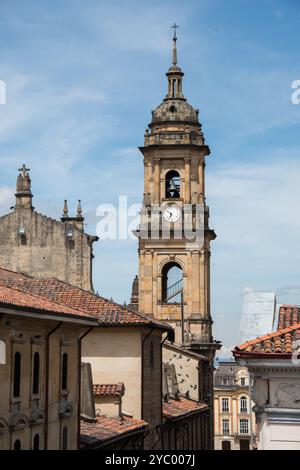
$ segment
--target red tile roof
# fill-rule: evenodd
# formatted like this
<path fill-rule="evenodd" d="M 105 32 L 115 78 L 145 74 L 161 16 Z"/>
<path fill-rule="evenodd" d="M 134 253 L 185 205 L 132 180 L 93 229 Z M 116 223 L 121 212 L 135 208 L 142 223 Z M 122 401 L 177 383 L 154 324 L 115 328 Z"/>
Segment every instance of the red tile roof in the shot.
<path fill-rule="evenodd" d="M 204 403 L 199 403 L 193 400 L 186 398 L 182 396 L 177 400 L 171 399 L 167 402 L 163 402 L 163 416 L 167 419 L 174 419 L 192 413 L 198 412 L 208 408 L 208 405 Z"/>
<path fill-rule="evenodd" d="M 114 396 L 118 395 L 119 396 L 123 396 L 125 390 L 124 383 L 119 382 L 121 383 L 115 384 L 94 384 L 93 387 L 93 394 L 96 396 Z"/>
<path fill-rule="evenodd" d="M 84 312 L 88 316 L 93 316 L 97 318 L 99 324 L 103 326 L 120 326 L 124 325 L 129 326 L 145 326 L 156 327 L 166 331 L 172 331 L 172 328 L 166 323 L 155 320 L 145 315 L 140 314 L 116 303 L 112 301 L 54 278 L 42 279 L 37 279 L 23 274 L 5 270 L 0 267 L 0 277 L 1 283 L 27 293 L 33 294 L 39 297 L 50 300 L 64 306 Z"/>
<path fill-rule="evenodd" d="M 290 326 L 293 326 L 300 322 L 300 307 L 298 306 L 286 305 L 281 305 L 280 308 L 279 312 L 278 325 L 278 330 L 280 330 L 286 328 Z"/>
<path fill-rule="evenodd" d="M 236 357 L 248 355 L 255 356 L 262 355 L 276 357 L 282 357 L 288 355 L 292 355 L 293 351 L 293 342 L 299 340 L 300 340 L 300 323 L 298 323 L 293 326 L 288 327 L 246 342 L 235 348 L 233 352 Z"/>
<path fill-rule="evenodd" d="M 87 320 L 95 320 L 95 318 L 85 312 L 70 308 L 66 306 L 40 297 L 29 293 L 25 293 L 15 288 L 4 285 L 0 282 L 0 306 L 12 307 L 18 309 L 26 310 L 47 314 L 49 313 L 62 315 L 76 317 L 83 317 Z"/>
<path fill-rule="evenodd" d="M 122 416 L 120 420 L 104 416 L 96 417 L 96 422 L 89 422 L 81 419 L 81 425 L 80 430 L 81 434 L 80 438 L 82 444 L 89 446 L 97 444 L 104 444 L 108 441 L 122 438 L 125 435 L 134 431 L 144 431 L 149 425 L 144 421 Z"/>

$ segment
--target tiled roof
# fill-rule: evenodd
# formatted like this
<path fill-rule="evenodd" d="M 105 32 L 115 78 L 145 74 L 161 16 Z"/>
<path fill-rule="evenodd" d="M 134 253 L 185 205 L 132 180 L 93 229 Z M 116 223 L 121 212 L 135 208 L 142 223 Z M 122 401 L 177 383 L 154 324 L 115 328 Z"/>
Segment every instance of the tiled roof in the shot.
<path fill-rule="evenodd" d="M 300 322 L 300 307 L 298 306 L 286 305 L 281 305 L 280 308 L 279 312 L 278 325 L 278 330 L 280 330 L 286 328 L 290 326 L 293 326 Z"/>
<path fill-rule="evenodd" d="M 47 299 L 41 298 L 33 294 L 23 292 L 15 288 L 4 285 L 0 282 L 0 305 L 20 309 L 28 310 L 37 311 L 41 313 L 49 313 L 69 316 L 76 317 L 83 317 L 86 319 L 94 320 L 94 317 L 78 310 L 70 308 L 66 306 L 52 301 Z"/>
<path fill-rule="evenodd" d="M 42 279 L 33 278 L 22 274 L 0 269 L 0 276 L 1 282 L 10 287 L 13 287 L 23 292 L 27 292 L 52 301 L 70 308 L 79 310 L 89 316 L 93 316 L 97 318 L 100 325 L 111 326 L 131 325 L 135 326 L 140 325 L 144 325 L 156 327 L 168 331 L 173 329 L 166 323 L 158 321 L 145 315 L 140 314 L 129 309 L 128 307 L 122 306 L 112 301 L 54 278 Z"/>
<path fill-rule="evenodd" d="M 118 395 L 120 396 L 124 395 L 125 388 L 123 383 L 119 383 L 117 384 L 94 384 L 93 387 L 93 394 L 96 396 L 113 396 Z"/>
<path fill-rule="evenodd" d="M 199 403 L 193 400 L 180 396 L 179 400 L 171 399 L 167 402 L 163 402 L 163 416 L 167 419 L 172 419 L 176 418 L 192 413 L 203 410 L 208 408 L 208 405 L 204 403 Z"/>
<path fill-rule="evenodd" d="M 284 355 L 291 355 L 293 352 L 293 342 L 299 340 L 300 340 L 300 323 L 297 324 L 257 338 L 250 341 L 246 342 L 239 346 L 235 348 L 233 352 L 235 356 L 248 355 L 260 355 L 262 354 L 267 355 L 271 355 L 277 357 Z"/>
<path fill-rule="evenodd" d="M 139 430 L 142 431 L 147 428 L 148 424 L 144 421 L 122 416 L 121 419 L 110 418 L 105 416 L 96 417 L 96 422 L 89 422 L 81 419 L 80 434 L 81 443 L 88 446 L 98 444 L 104 444 L 108 441 L 121 438 L 128 433 Z"/>

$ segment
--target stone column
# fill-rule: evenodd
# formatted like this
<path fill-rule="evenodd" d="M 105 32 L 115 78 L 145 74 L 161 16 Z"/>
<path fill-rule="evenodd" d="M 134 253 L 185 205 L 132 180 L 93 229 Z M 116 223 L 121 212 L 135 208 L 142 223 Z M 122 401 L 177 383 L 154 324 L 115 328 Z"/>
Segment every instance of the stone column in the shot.
<path fill-rule="evenodd" d="M 185 202 L 186 204 L 190 204 L 191 202 L 190 197 L 191 199 L 191 194 L 190 196 L 191 190 L 190 169 L 191 161 L 189 157 L 187 157 L 184 159 L 185 163 Z"/>
<path fill-rule="evenodd" d="M 160 204 L 160 159 L 155 157 L 154 162 L 154 201 L 156 204 Z"/>
<path fill-rule="evenodd" d="M 200 194 L 199 203 L 204 203 L 205 197 L 205 164 L 204 160 L 201 160 L 199 164 L 198 170 L 199 174 L 199 190 Z"/>

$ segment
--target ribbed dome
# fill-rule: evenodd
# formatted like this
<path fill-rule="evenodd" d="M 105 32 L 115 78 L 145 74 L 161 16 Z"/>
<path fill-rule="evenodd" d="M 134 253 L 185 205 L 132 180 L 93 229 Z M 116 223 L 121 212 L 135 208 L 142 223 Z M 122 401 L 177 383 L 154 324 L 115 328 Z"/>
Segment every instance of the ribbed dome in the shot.
<path fill-rule="evenodd" d="M 194 108 L 184 99 L 165 99 L 152 113 L 152 124 L 156 123 L 160 123 L 164 121 L 178 121 L 198 123 L 198 110 Z"/>

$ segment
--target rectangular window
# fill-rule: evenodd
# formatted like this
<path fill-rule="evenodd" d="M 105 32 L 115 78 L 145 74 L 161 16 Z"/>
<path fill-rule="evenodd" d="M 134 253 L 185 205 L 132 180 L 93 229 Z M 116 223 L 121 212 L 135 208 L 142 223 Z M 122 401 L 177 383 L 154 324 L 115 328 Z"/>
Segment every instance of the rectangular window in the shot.
<path fill-rule="evenodd" d="M 241 386 L 245 386 L 245 378 L 241 378 Z"/>
<path fill-rule="evenodd" d="M 249 429 L 248 420 L 246 419 L 240 419 L 240 434 L 249 434 Z"/>
<path fill-rule="evenodd" d="M 247 398 L 243 396 L 243 397 L 240 398 L 240 412 L 243 413 L 247 413 L 248 409 L 247 411 Z"/>
<path fill-rule="evenodd" d="M 228 377 L 223 377 L 222 380 L 222 385 L 228 385 L 229 384 L 229 380 Z"/>
<path fill-rule="evenodd" d="M 222 412 L 229 412 L 229 398 L 222 398 Z"/>
<path fill-rule="evenodd" d="M 222 430 L 223 435 L 229 435 L 229 419 L 223 419 L 222 422 Z"/>

